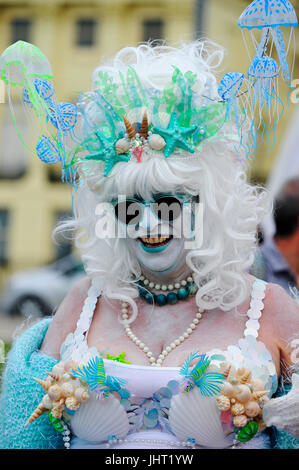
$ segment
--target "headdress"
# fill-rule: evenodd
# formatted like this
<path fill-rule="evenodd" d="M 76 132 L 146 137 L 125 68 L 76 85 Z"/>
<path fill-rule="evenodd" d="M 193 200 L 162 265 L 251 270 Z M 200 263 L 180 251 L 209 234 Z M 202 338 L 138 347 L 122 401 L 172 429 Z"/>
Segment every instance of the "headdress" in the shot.
<path fill-rule="evenodd" d="M 278 95 L 277 79 L 280 74 L 291 90 L 292 73 L 287 60 L 290 42 L 286 47 L 282 27 L 291 27 L 291 37 L 298 21 L 294 9 L 288 0 L 254 0 L 241 15 L 238 24 L 242 30 L 249 30 L 255 50 L 255 55 L 246 74 L 239 72 L 228 72 L 220 81 L 217 95 L 213 85 L 206 83 L 205 89 L 197 90 L 196 85 L 197 75 L 191 71 L 183 71 L 174 65 L 170 83 L 159 89 L 144 86 L 133 64 L 128 66 L 126 72 L 120 71 L 117 76 L 101 67 L 94 78 L 95 90 L 81 96 L 77 105 L 57 101 L 52 81 L 53 77 L 48 60 L 37 47 L 20 40 L 6 49 L 0 59 L 1 78 L 8 86 L 9 98 L 15 124 L 18 129 L 13 108 L 16 93 L 11 93 L 12 88 L 20 90 L 23 103 L 37 130 L 36 146 L 31 150 L 43 161 L 50 164 L 62 162 L 63 178 L 76 186 L 76 169 L 79 162 L 86 162 L 93 169 L 92 161 L 102 162 L 104 176 L 109 177 L 116 163 L 134 161 L 141 163 L 150 158 L 185 158 L 186 154 L 198 156 L 203 144 L 208 140 L 217 138 L 217 134 L 227 121 L 233 121 L 238 133 L 239 146 L 243 147 L 249 156 L 257 147 L 259 130 L 263 140 L 269 142 L 283 110 L 283 104 Z M 270 56 L 275 47 L 280 65 Z M 269 112 L 268 124 L 264 120 L 264 110 Z M 242 134 L 246 122 L 248 138 Z"/>

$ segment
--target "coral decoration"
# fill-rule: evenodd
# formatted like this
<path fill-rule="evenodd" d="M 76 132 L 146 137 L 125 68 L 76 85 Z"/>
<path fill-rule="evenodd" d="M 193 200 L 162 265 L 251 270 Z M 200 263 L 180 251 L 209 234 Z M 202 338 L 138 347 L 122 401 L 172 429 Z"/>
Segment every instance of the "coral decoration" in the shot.
<path fill-rule="evenodd" d="M 255 435 L 258 430 L 261 431 L 265 426 L 262 417 L 262 409 L 264 404 L 269 400 L 267 396 L 268 391 L 264 390 L 264 385 L 262 381 L 258 379 L 253 379 L 250 370 L 244 366 L 237 369 L 232 365 L 225 362 L 220 365 L 220 369 L 226 380 L 220 385 L 220 393 L 216 399 L 218 408 L 221 412 L 220 417 L 225 416 L 227 421 L 227 414 L 229 411 L 233 419 L 233 425 L 243 430 L 238 432 L 238 439 L 241 441 L 249 440 Z"/>
<path fill-rule="evenodd" d="M 69 373 L 71 368 L 77 368 L 76 363 L 72 361 L 68 361 L 65 363 L 61 362 L 53 367 L 52 371 L 48 373 L 48 377 L 44 380 L 34 378 L 35 381 L 41 385 L 46 394 L 41 402 L 28 419 L 25 426 L 34 421 L 44 413 L 51 411 L 51 417 L 59 420 L 67 409 L 72 411 L 78 409 L 81 403 L 88 400 L 90 396 L 90 393 L 87 385 L 82 383 L 81 381 L 73 378 Z"/>

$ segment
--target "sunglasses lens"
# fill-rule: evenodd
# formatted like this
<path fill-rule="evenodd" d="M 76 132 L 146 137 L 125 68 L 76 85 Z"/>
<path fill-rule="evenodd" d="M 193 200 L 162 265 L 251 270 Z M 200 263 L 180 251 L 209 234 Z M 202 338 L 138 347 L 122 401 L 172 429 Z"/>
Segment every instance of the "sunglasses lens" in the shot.
<path fill-rule="evenodd" d="M 159 219 L 167 222 L 171 222 L 176 219 L 181 215 L 181 208 L 182 210 L 181 202 L 177 198 L 170 196 L 165 196 L 160 198 L 156 199 L 152 206 L 154 211 L 156 215 Z"/>
<path fill-rule="evenodd" d="M 115 205 L 115 215 L 118 220 L 127 225 L 131 225 L 136 224 L 141 220 L 142 214 L 142 206 L 139 202 L 135 201 L 125 200 L 126 201 L 121 201 Z"/>

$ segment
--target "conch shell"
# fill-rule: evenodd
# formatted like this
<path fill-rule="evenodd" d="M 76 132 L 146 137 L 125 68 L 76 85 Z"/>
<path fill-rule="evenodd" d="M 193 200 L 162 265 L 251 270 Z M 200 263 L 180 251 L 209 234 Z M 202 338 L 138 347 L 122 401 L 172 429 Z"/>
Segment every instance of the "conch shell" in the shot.
<path fill-rule="evenodd" d="M 131 140 L 135 137 L 137 132 L 133 126 L 126 117 L 127 116 L 123 116 L 123 118 L 127 132 L 129 139 Z"/>
<path fill-rule="evenodd" d="M 145 110 L 142 121 L 140 131 L 140 137 L 146 139 L 147 139 L 148 135 L 148 120 L 146 111 Z"/>
<path fill-rule="evenodd" d="M 38 378 L 33 378 L 37 383 L 41 385 L 45 393 L 46 392 L 47 392 L 51 385 L 53 385 L 53 379 L 51 377 L 47 377 L 46 381 Z"/>
<path fill-rule="evenodd" d="M 52 416 L 55 418 L 60 419 L 66 407 L 70 410 L 77 410 L 82 402 L 86 401 L 91 397 L 87 385 L 76 378 L 70 376 L 68 372 L 72 369 L 76 369 L 78 364 L 71 360 L 66 363 L 61 362 L 55 365 L 52 371 L 48 373 L 48 378 L 44 380 L 37 378 L 33 379 L 40 385 L 46 393 L 41 402 L 31 415 L 26 424 L 26 425 L 32 422 L 45 412 L 51 410 Z"/>
<path fill-rule="evenodd" d="M 250 381 L 251 377 L 251 373 L 249 369 L 245 367 L 241 367 L 241 368 L 237 370 L 236 375 L 238 377 L 240 384 L 244 384 Z"/>
<path fill-rule="evenodd" d="M 26 426 L 35 420 L 39 417 L 46 411 L 48 411 L 48 410 L 41 402 L 36 409 L 33 412 L 25 424 L 25 426 Z"/>

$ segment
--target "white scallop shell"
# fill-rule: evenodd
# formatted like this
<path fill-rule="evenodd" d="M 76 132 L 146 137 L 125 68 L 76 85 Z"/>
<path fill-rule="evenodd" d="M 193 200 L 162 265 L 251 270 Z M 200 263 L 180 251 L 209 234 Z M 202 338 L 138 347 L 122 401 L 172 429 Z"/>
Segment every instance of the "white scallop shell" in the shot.
<path fill-rule="evenodd" d="M 81 404 L 80 408 L 75 413 L 70 422 L 73 433 L 78 437 L 89 442 L 95 442 L 97 443 L 108 440 L 108 436 L 114 435 L 117 438 L 123 438 L 128 434 L 129 428 L 129 423 L 126 411 L 119 401 L 112 395 L 103 400 L 96 399 L 96 393 L 92 393 L 88 402 Z"/>
<path fill-rule="evenodd" d="M 195 387 L 189 392 L 183 392 L 176 395 L 172 398 L 169 413 L 169 423 L 173 432 L 180 440 L 185 441 L 189 438 L 195 439 L 196 443 L 202 446 L 210 448 L 224 448 L 231 445 L 231 438 L 225 436 L 219 416 L 220 412 L 217 407 L 216 397 L 206 397 L 201 394 L 199 388 Z"/>

